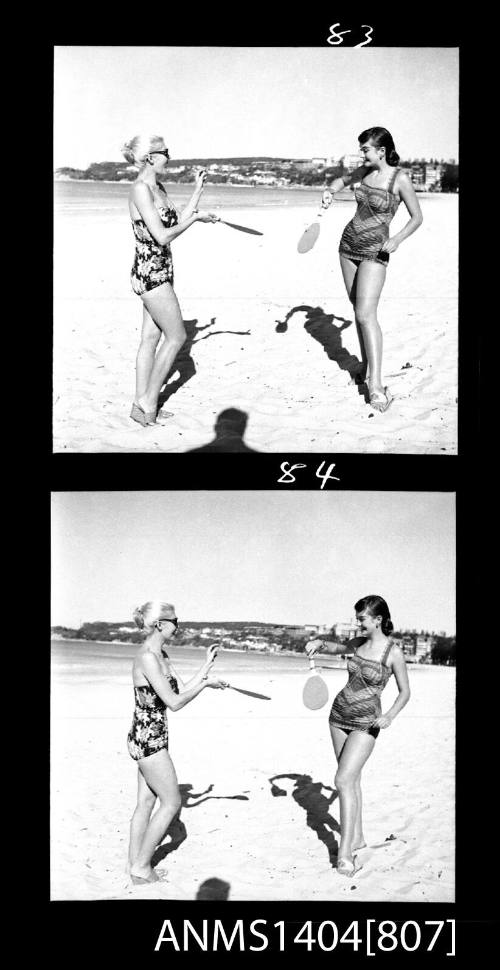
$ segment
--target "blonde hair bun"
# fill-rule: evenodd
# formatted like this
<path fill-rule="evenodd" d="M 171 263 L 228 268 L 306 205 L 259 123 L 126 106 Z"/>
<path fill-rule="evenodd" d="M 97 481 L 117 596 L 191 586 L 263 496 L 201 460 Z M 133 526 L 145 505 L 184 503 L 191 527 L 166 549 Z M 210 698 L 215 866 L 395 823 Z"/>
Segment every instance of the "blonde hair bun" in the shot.
<path fill-rule="evenodd" d="M 133 618 L 138 628 L 142 630 L 145 629 L 148 633 L 152 632 L 156 623 L 161 619 L 172 619 L 176 618 L 175 607 L 171 604 L 163 601 L 156 600 L 149 601 L 140 607 L 136 608 L 133 614 Z"/>
<path fill-rule="evenodd" d="M 166 147 L 162 136 L 154 136 L 141 134 L 136 136 L 123 144 L 121 148 L 122 154 L 129 163 L 139 168 L 143 165 L 148 154 L 155 149 L 162 150 Z"/>

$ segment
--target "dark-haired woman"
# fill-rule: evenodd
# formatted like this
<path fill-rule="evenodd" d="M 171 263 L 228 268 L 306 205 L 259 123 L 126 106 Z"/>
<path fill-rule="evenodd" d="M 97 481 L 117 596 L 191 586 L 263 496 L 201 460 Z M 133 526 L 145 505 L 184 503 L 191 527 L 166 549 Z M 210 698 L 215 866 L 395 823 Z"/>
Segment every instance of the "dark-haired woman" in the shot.
<path fill-rule="evenodd" d="M 344 229 L 339 246 L 340 262 L 347 293 L 354 308 L 363 364 L 363 379 L 367 379 L 371 407 L 379 411 L 386 411 L 393 399 L 382 378 L 382 333 L 377 316 L 378 303 L 384 285 L 390 254 L 396 252 L 401 242 L 414 232 L 422 223 L 422 213 L 410 178 L 399 168 L 399 159 L 391 134 L 383 127 L 372 127 L 359 134 L 360 153 L 364 158 L 363 165 L 344 177 L 335 179 L 323 195 L 324 205 L 331 204 L 333 196 L 347 185 L 357 183 L 355 190 L 357 209 L 353 218 Z M 389 237 L 389 226 L 402 199 L 411 217 L 404 227 L 393 236 Z"/>
<path fill-rule="evenodd" d="M 406 664 L 401 649 L 389 640 L 393 627 L 387 603 L 378 594 L 361 598 L 355 605 L 356 617 L 362 634 L 343 645 L 329 642 L 329 653 L 351 654 L 348 663 L 349 681 L 334 699 L 329 717 L 329 725 L 338 767 L 334 783 L 339 794 L 341 835 L 336 868 L 340 875 L 351 876 L 361 867 L 355 856 L 366 844 L 363 833 L 362 814 L 361 771 L 371 753 L 380 730 L 389 727 L 396 716 L 408 702 L 410 694 Z M 398 695 L 390 709 L 382 715 L 380 696 L 393 673 L 399 690 Z M 306 650 L 311 657 L 326 640 L 317 638 L 306 644 Z"/>

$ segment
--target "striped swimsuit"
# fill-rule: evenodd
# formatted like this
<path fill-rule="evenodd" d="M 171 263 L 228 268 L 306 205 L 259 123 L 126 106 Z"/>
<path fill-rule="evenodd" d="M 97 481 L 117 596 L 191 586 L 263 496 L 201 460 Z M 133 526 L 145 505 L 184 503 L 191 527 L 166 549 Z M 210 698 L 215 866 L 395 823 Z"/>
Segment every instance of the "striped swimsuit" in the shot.
<path fill-rule="evenodd" d="M 387 190 L 372 186 L 363 181 L 354 189 L 357 207 L 354 217 L 345 227 L 339 245 L 339 253 L 358 263 L 366 259 L 371 260 L 387 265 L 389 258 L 389 254 L 380 250 L 389 237 L 389 226 L 397 210 L 400 201 L 393 191 L 394 183 L 400 168 L 396 167 L 392 175 Z"/>
<path fill-rule="evenodd" d="M 381 716 L 381 703 L 380 696 L 388 681 L 393 671 L 385 664 L 393 644 L 389 643 L 380 661 L 376 661 L 360 656 L 357 650 L 349 659 L 347 665 L 349 675 L 348 684 L 338 693 L 333 702 L 328 721 L 335 726 L 347 731 L 360 730 L 377 736 L 379 729 L 372 727 L 374 721 Z"/>

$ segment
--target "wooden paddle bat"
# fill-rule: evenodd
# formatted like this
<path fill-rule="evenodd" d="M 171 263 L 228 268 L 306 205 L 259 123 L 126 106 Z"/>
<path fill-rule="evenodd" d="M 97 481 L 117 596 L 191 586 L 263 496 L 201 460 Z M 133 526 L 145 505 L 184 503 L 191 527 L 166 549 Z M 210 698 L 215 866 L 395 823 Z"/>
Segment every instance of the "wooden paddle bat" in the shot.
<path fill-rule="evenodd" d="M 229 684 L 226 684 L 226 687 L 246 695 L 256 698 L 260 699 L 271 700 L 269 696 L 265 695 L 255 692 L 244 689 L 239 688 Z"/>
<path fill-rule="evenodd" d="M 237 230 L 251 234 L 262 236 L 264 234 L 257 230 L 229 222 L 225 220 L 219 219 L 218 221 L 225 225 Z"/>

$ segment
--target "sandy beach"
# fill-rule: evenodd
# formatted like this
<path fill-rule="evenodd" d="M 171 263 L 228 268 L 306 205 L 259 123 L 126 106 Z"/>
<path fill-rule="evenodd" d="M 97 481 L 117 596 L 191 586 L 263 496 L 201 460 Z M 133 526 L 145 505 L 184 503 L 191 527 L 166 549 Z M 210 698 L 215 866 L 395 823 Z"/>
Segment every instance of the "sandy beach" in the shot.
<path fill-rule="evenodd" d="M 396 400 L 384 415 L 371 410 L 352 377 L 361 356 L 352 309 L 345 292 L 337 252 L 341 230 L 354 213 L 354 202 L 334 204 L 323 219 L 320 236 L 311 253 L 298 254 L 297 239 L 316 215 L 319 193 L 310 193 L 311 207 L 301 205 L 218 208 L 222 217 L 263 231 L 262 238 L 241 233 L 224 226 L 197 224 L 173 243 L 176 288 L 188 336 L 164 395 L 166 410 L 175 413 L 164 425 L 143 429 L 128 418 L 134 391 L 135 358 L 142 321 L 142 304 L 130 288 L 129 276 L 133 255 L 133 240 L 126 205 L 90 212 L 69 206 L 56 209 L 54 267 L 54 381 L 53 446 L 55 452 L 186 452 L 214 441 L 216 417 L 227 408 L 237 408 L 248 417 L 243 443 L 250 449 L 263 452 L 327 452 L 435 454 L 456 454 L 458 195 L 421 195 L 424 225 L 392 255 L 378 314 L 384 336 L 384 378 Z M 391 228 L 393 234 L 408 220 L 402 205 Z M 285 317 L 296 309 L 285 327 Z"/>
<path fill-rule="evenodd" d="M 135 647 L 58 643 L 53 644 L 51 771 L 51 898 L 56 900 L 167 899 L 189 900 L 205 898 L 215 884 L 219 898 L 234 900 L 320 900 L 442 902 L 454 901 L 454 823 L 455 669 L 409 664 L 412 699 L 388 731 L 382 731 L 363 774 L 365 835 L 369 846 L 360 856 L 364 868 L 349 880 L 334 871 L 339 827 L 338 797 L 332 789 L 335 769 L 327 722 L 329 706 L 312 713 L 302 705 L 302 688 L 308 673 L 304 657 L 275 655 L 257 657 L 221 650 L 217 660 L 218 673 L 238 686 L 270 696 L 271 700 L 259 700 L 230 691 L 205 691 L 190 705 L 169 717 L 170 745 L 183 799 L 180 821 L 166 837 L 156 856 L 160 882 L 148 887 L 132 887 L 125 874 L 129 821 L 135 802 L 136 766 L 128 755 L 125 742 L 132 715 L 131 662 Z M 170 655 L 181 676 L 190 675 L 203 661 L 203 651 L 174 647 Z M 346 679 L 345 668 L 322 671 L 329 688 L 329 704 Z M 397 688 L 392 678 L 383 696 L 383 710 L 391 705 Z"/>

